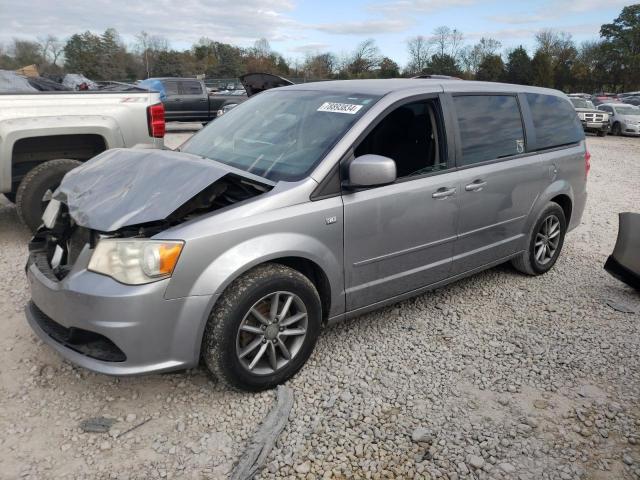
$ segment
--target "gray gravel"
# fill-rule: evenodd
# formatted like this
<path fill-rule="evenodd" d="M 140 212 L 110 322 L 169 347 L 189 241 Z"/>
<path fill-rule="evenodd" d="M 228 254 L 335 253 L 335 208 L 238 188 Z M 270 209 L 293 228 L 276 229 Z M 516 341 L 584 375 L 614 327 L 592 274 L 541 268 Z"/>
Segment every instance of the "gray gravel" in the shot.
<path fill-rule="evenodd" d="M 640 296 L 602 271 L 602 265 L 614 246 L 618 211 L 640 210 L 640 143 L 639 139 L 588 137 L 593 167 L 589 182 L 590 197 L 582 226 L 569 236 L 557 266 L 545 276 L 533 278 L 521 276 L 505 265 L 438 290 L 326 330 L 309 362 L 288 385 L 296 392 L 291 417 L 259 478 L 324 478 L 561 479 L 640 479 L 640 395 L 639 329 L 640 313 L 622 313 L 607 304 L 609 300 L 640 312 Z M 151 478 L 226 478 L 275 400 L 274 392 L 251 394 L 232 392 L 213 381 L 201 369 L 175 374 L 118 379 L 94 374 L 68 364 L 31 334 L 21 311 L 29 296 L 23 272 L 28 234 L 18 223 L 13 206 L 0 199 L 0 308 L 3 324 L 0 340 L 0 478 L 146 479 Z M 102 417 L 116 420 L 109 433 L 84 433 L 79 422 Z"/>

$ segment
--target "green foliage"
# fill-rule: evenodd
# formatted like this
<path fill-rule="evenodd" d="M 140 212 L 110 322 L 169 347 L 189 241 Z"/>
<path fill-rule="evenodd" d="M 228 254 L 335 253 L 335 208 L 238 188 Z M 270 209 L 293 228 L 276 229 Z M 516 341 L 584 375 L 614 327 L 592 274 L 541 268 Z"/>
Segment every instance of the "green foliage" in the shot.
<path fill-rule="evenodd" d="M 457 63 L 456 59 L 450 55 L 445 53 L 443 54 L 436 54 L 431 57 L 426 69 L 426 73 L 431 74 L 436 74 L 454 76 L 460 76 L 462 72 Z"/>
<path fill-rule="evenodd" d="M 476 80 L 489 81 L 503 81 L 505 74 L 505 66 L 501 57 L 496 54 L 487 54 L 479 66 L 476 75 Z"/>
<path fill-rule="evenodd" d="M 532 68 L 531 59 L 523 46 L 520 46 L 508 53 L 507 59 L 507 63 L 505 67 L 505 81 L 510 83 L 528 85 L 532 83 Z"/>

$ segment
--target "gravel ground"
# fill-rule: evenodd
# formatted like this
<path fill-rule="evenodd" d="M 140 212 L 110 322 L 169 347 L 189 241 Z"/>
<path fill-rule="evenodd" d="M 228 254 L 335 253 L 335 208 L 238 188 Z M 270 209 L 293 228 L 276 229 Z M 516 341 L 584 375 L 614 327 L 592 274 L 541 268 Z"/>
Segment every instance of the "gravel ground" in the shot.
<path fill-rule="evenodd" d="M 602 265 L 615 244 L 618 212 L 640 208 L 640 140 L 629 138 L 588 138 L 593 167 L 589 182 L 590 197 L 581 227 L 570 234 L 555 269 L 538 279 L 520 275 L 504 265 L 452 285 L 325 330 L 309 363 L 288 385 L 295 391 L 295 403 L 290 419 L 259 478 L 324 478 L 563 479 L 640 479 L 640 381 L 639 344 L 640 296 L 602 271 Z M 17 220 L 14 207 L 0 199 L 0 310 L 3 322 L 0 350 L 0 478 L 106 478 L 129 479 L 170 478 L 226 478 L 251 436 L 274 403 L 274 391 L 252 394 L 232 392 L 209 378 L 202 369 L 180 373 L 121 379 L 94 374 L 69 364 L 35 338 L 25 322 L 22 309 L 29 296 L 23 270 L 28 235 Z M 78 423 L 94 416 L 116 420 L 109 433 L 83 433 Z M 626 304 L 639 313 L 620 313 L 606 304 L 607 299 Z M 174 145 L 184 138 L 171 135 L 168 142 Z"/>

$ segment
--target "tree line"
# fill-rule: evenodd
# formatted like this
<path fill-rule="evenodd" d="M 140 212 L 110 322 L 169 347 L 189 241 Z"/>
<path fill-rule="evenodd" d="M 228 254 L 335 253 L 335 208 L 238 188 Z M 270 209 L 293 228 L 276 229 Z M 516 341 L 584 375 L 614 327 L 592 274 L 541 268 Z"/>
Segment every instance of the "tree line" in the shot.
<path fill-rule="evenodd" d="M 212 78 L 235 78 L 243 73 L 259 71 L 308 80 L 335 79 L 408 77 L 423 74 L 439 74 L 471 79 L 527 84 L 581 92 L 640 90 L 640 4 L 625 6 L 619 16 L 610 23 L 601 25 L 599 39 L 577 44 L 569 33 L 548 29 L 541 30 L 535 36 L 535 49 L 530 53 L 523 45 L 504 51 L 500 42 L 491 38 L 482 38 L 474 44 L 466 43 L 463 32 L 445 26 L 437 28 L 429 35 L 418 35 L 407 40 L 408 63 L 403 66 L 383 55 L 373 38 L 363 41 L 351 52 L 338 55 L 332 52 L 318 52 L 306 55 L 304 59 L 289 59 L 272 50 L 267 39 L 261 39 L 248 49 L 203 37 L 187 50 L 173 50 L 166 38 L 141 31 L 132 45 L 126 45 L 115 29 L 108 29 L 102 34 L 87 32 L 76 34 L 64 41 L 51 34 L 33 41 L 15 39 L 10 45 L 0 45 L 0 69 L 14 69 L 36 63 L 43 74 L 81 73 L 94 80 L 118 80 L 123 81 L 162 76 L 191 76 L 202 74 Z"/>

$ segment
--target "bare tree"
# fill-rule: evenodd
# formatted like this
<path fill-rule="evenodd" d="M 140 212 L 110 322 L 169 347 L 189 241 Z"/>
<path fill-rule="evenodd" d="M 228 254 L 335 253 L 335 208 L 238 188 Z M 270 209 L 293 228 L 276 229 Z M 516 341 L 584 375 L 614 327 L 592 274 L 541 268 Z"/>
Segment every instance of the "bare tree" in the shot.
<path fill-rule="evenodd" d="M 432 32 L 432 36 L 429 42 L 436 48 L 436 54 L 441 56 L 447 53 L 449 43 L 449 39 L 451 34 L 451 29 L 446 26 L 439 26 Z"/>
<path fill-rule="evenodd" d="M 462 32 L 456 29 L 452 29 L 446 26 L 440 26 L 434 30 L 430 39 L 430 43 L 435 47 L 435 54 L 440 56 L 449 55 L 454 58 L 457 58 L 461 50 L 464 38 Z"/>
<path fill-rule="evenodd" d="M 65 43 L 57 38 L 56 36 L 49 34 L 44 37 L 38 37 L 38 43 L 40 44 L 42 57 L 53 65 L 57 67 L 57 62 L 60 58 L 63 53 Z"/>
<path fill-rule="evenodd" d="M 147 78 L 150 77 L 159 52 L 165 52 L 169 50 L 169 43 L 167 39 L 163 37 L 155 35 L 149 35 L 146 31 L 141 31 L 136 37 L 135 49 L 142 58 L 145 68 Z"/>
<path fill-rule="evenodd" d="M 257 57 L 264 58 L 268 57 L 272 53 L 270 45 L 266 38 L 261 38 L 255 41 L 253 49 Z"/>
<path fill-rule="evenodd" d="M 501 43 L 496 39 L 482 37 L 479 42 L 472 47 L 467 46 L 460 50 L 459 56 L 462 64 L 467 72 L 474 74 L 477 72 L 480 65 L 485 59 L 487 57 L 491 55 L 496 55 L 498 51 L 501 47 Z"/>
<path fill-rule="evenodd" d="M 418 73 L 423 71 L 426 67 L 430 58 L 431 45 L 428 40 L 428 39 L 423 36 L 415 36 L 407 40 L 407 45 L 409 56 L 409 62 L 406 69 L 411 73 Z"/>
<path fill-rule="evenodd" d="M 377 67 L 381 61 L 381 57 L 379 49 L 375 43 L 375 39 L 367 39 L 358 45 L 351 57 L 348 68 L 351 73 L 356 76 L 367 73 Z"/>

